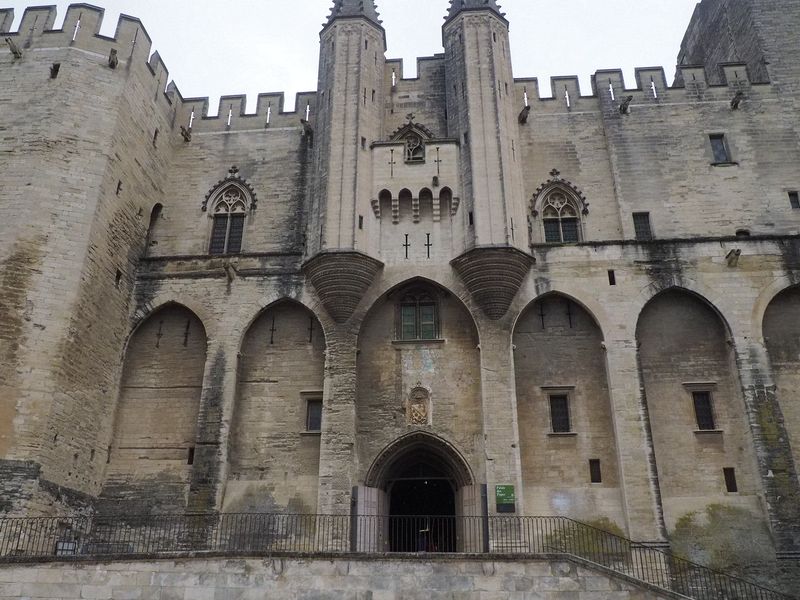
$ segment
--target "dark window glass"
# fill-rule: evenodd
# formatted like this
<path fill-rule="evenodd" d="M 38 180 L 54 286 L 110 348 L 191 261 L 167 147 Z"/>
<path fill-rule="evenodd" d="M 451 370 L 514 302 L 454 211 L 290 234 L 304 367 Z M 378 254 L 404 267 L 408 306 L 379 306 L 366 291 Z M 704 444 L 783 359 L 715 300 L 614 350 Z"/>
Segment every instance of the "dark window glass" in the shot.
<path fill-rule="evenodd" d="M 725 468 L 723 469 L 727 492 L 732 493 L 738 492 L 738 486 L 736 478 L 735 469 L 733 468 Z"/>
<path fill-rule="evenodd" d="M 568 243 L 576 243 L 579 241 L 578 224 L 578 220 L 575 218 L 566 218 L 561 220 L 561 226 L 563 237 L 563 242 Z"/>
<path fill-rule="evenodd" d="M 711 144 L 715 163 L 725 163 L 730 162 L 730 157 L 726 141 L 724 134 L 714 134 L 710 136 Z"/>
<path fill-rule="evenodd" d="M 569 406 L 568 396 L 564 395 L 555 395 L 550 397 L 550 406 L 552 430 L 555 433 L 567 433 L 571 431 L 570 423 Z"/>
<path fill-rule="evenodd" d="M 643 212 L 645 213 L 633 213 L 633 219 L 635 231 L 635 236 L 636 240 L 643 241 L 651 240 L 653 238 L 652 233 L 649 213 Z"/>
<path fill-rule="evenodd" d="M 429 340 L 437 338 L 436 323 L 436 309 L 435 305 L 429 304 L 425 304 L 419 306 L 420 332 L 419 338 Z"/>
<path fill-rule="evenodd" d="M 693 398 L 696 417 L 698 429 L 703 431 L 716 430 L 713 412 L 710 392 L 704 391 L 698 392 L 693 392 Z"/>
<path fill-rule="evenodd" d="M 417 295 L 412 293 L 404 297 L 399 307 L 399 329 L 398 333 L 399 339 L 408 341 L 417 340 L 434 340 L 439 338 L 438 308 L 430 296 L 419 291 Z"/>
<path fill-rule="evenodd" d="M 225 244 L 227 235 L 228 219 L 228 215 L 226 214 L 214 216 L 209 254 L 215 255 L 224 254 L 225 252 Z"/>
<path fill-rule="evenodd" d="M 315 432 L 321 431 L 322 413 L 322 400 L 309 400 L 307 403 L 307 410 L 306 431 Z"/>
<path fill-rule="evenodd" d="M 793 209 L 800 209 L 800 194 L 796 191 L 790 191 L 789 194 L 790 204 Z"/>
<path fill-rule="evenodd" d="M 403 305 L 401 308 L 401 339 L 406 340 L 411 340 L 416 339 L 416 305 Z"/>
<path fill-rule="evenodd" d="M 561 243 L 561 238 L 560 223 L 558 219 L 544 219 L 544 225 L 545 239 L 546 243 Z"/>
<path fill-rule="evenodd" d="M 591 483 L 602 483 L 602 479 L 601 462 L 599 459 L 589 459 L 590 475 L 590 479 Z"/>
<path fill-rule="evenodd" d="M 243 234 L 245 219 L 245 215 L 241 214 L 235 214 L 230 216 L 230 230 L 228 236 L 227 254 L 236 254 L 241 252 Z"/>

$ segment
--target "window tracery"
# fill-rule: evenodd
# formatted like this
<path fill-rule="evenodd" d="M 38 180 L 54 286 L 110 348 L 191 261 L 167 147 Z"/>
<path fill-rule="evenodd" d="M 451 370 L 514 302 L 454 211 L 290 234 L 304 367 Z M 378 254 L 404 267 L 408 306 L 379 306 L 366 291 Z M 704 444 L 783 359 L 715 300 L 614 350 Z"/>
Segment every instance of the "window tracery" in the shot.
<path fill-rule="evenodd" d="M 580 189 L 571 182 L 562 178 L 559 169 L 553 169 L 550 173 L 550 179 L 539 187 L 534 194 L 531 201 L 531 214 L 534 219 L 542 218 L 542 233 L 545 243 L 575 243 L 583 241 L 583 228 L 582 217 L 589 216 L 589 204 Z"/>
<path fill-rule="evenodd" d="M 576 243 L 580 241 L 580 226 L 579 211 L 573 200 L 561 191 L 557 189 L 547 196 L 543 204 L 542 211 L 545 239 L 545 243 Z"/>
<path fill-rule="evenodd" d="M 238 187 L 231 185 L 223 190 L 213 202 L 212 215 L 212 230 L 209 251 L 211 255 L 237 254 L 241 252 L 243 236 L 247 210 L 247 199 L 242 191 Z"/>

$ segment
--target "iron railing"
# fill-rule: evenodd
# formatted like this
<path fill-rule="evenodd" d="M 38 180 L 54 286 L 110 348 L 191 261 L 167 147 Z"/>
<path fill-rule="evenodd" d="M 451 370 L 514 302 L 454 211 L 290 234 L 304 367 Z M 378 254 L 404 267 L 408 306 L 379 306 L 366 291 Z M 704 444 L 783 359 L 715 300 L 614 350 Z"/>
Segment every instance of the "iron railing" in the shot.
<path fill-rule="evenodd" d="M 0 562 L 36 562 L 46 560 L 78 560 L 82 558 L 129 559 L 194 554 L 237 556 L 299 553 L 310 554 L 447 553 L 505 555 L 525 557 L 556 555 L 581 558 L 638 582 L 698 600 L 792 600 L 789 596 L 691 562 L 648 545 L 639 543 L 564 517 L 425 517 L 261 514 L 221 514 L 130 517 L 0 518 Z"/>

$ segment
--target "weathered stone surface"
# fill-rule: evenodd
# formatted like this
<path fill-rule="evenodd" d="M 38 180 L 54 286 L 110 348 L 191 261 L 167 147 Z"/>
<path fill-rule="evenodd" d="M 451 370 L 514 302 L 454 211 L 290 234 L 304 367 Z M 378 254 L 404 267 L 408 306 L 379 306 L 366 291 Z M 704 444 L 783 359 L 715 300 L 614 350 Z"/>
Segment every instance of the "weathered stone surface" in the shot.
<path fill-rule="evenodd" d="M 476 301 L 490 319 L 497 320 L 503 317 L 507 312 L 531 267 L 533 261 L 531 257 L 513 248 L 492 247 L 490 248 L 476 248 L 453 260 L 452 264 Z"/>
<path fill-rule="evenodd" d="M 574 600 L 657 600 L 673 598 L 646 587 L 640 587 L 600 572 L 557 561 L 510 562 L 496 561 L 485 563 L 467 560 L 432 560 L 424 557 L 417 560 L 277 558 L 234 561 L 219 559 L 104 564 L 48 565 L 33 567 L 0 567 L 0 595 L 9 600 L 28 598 L 50 598 L 63 600 L 104 599 L 217 600 L 256 598 L 299 598 L 311 600 L 426 600 L 430 599 L 509 600 L 562 600 L 568 597 Z"/>

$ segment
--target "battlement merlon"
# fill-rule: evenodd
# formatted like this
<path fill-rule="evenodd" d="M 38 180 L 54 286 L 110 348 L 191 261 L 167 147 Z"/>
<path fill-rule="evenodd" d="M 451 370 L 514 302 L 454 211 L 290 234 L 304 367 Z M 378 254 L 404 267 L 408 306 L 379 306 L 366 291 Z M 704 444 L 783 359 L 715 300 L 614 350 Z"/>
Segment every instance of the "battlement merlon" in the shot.
<path fill-rule="evenodd" d="M 290 128 L 305 129 L 301 121 L 306 121 L 313 128 L 317 105 L 317 91 L 297 93 L 294 111 L 285 111 L 285 94 L 281 92 L 263 93 L 258 95 L 255 112 L 250 113 L 246 111 L 246 94 L 227 95 L 220 98 L 217 116 L 209 116 L 210 102 L 209 97 L 184 98 L 179 95 L 175 98 L 176 108 L 176 128 L 183 127 L 188 130 L 191 126 L 192 133 L 251 131 L 278 128 Z"/>
<path fill-rule="evenodd" d="M 684 65 L 676 67 L 682 76 L 682 84 L 669 86 L 664 67 L 643 67 L 635 69 L 635 87 L 627 87 L 622 69 L 610 69 L 598 70 L 591 78 L 591 94 L 583 95 L 578 77 L 574 75 L 550 77 L 550 96 L 542 96 L 539 78 L 515 78 L 515 93 L 519 96 L 521 109 L 523 99 L 527 96 L 529 104 L 538 101 L 548 103 L 559 102 L 571 109 L 576 108 L 580 103 L 593 102 L 610 95 L 613 88 L 613 98 L 621 101 L 628 96 L 634 96 L 634 103 L 668 101 L 672 98 L 699 100 L 701 93 L 708 92 L 703 98 L 709 100 L 719 100 L 724 96 L 741 91 L 755 92 L 774 88 L 769 82 L 752 82 L 745 63 L 725 63 L 717 66 L 724 74 L 723 84 L 713 85 L 708 83 L 707 70 L 704 66 Z M 714 91 L 719 92 L 715 98 Z"/>
<path fill-rule="evenodd" d="M 4 33 L 9 32 L 13 23 L 15 13 L 13 9 L 0 9 L 0 33 Z"/>

